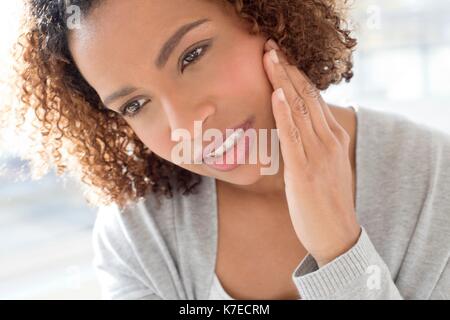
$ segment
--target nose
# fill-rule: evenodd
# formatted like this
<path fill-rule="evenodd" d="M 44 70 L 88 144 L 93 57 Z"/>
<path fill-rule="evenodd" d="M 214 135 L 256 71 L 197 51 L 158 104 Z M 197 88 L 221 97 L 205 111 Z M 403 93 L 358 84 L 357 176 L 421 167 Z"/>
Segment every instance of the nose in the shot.
<path fill-rule="evenodd" d="M 213 103 L 209 101 L 195 103 L 186 98 L 177 101 L 176 99 L 166 99 L 163 104 L 168 120 L 171 131 L 182 129 L 189 131 L 190 140 L 194 141 L 202 138 L 200 136 L 199 128 L 203 129 L 205 128 L 205 124 L 211 116 L 215 113 L 216 109 Z M 196 121 L 198 121 L 196 126 Z"/>

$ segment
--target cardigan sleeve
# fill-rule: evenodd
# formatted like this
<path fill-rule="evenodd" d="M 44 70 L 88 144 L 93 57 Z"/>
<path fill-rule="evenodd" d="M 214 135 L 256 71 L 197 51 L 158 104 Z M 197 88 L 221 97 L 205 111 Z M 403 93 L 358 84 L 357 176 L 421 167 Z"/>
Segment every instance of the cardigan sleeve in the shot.
<path fill-rule="evenodd" d="M 361 231 L 357 242 L 349 250 L 318 269 L 315 259 L 308 253 L 294 271 L 292 275 L 292 278 L 300 294 L 300 298 L 304 300 L 317 299 L 325 300 L 332 299 L 368 300 L 373 299 L 377 299 L 402 300 L 403 298 L 392 279 L 391 274 L 387 266 L 378 253 L 372 243 L 364 227 L 361 225 Z"/>

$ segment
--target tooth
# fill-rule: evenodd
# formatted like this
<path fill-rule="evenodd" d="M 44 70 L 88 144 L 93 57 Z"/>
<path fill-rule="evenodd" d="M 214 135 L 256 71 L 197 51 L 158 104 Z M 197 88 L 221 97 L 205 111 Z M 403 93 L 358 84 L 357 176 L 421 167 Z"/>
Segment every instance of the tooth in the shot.
<path fill-rule="evenodd" d="M 213 157 L 218 157 L 222 155 L 226 151 L 227 151 L 233 147 L 237 141 L 241 138 L 244 133 L 244 129 L 238 129 L 233 132 L 219 148 L 209 154 L 208 157 L 212 156 Z"/>

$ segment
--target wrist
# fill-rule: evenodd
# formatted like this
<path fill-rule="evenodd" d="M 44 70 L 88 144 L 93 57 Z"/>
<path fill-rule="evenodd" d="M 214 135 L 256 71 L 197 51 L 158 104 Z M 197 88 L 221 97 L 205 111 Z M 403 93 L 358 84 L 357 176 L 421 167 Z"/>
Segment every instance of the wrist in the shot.
<path fill-rule="evenodd" d="M 327 264 L 348 251 L 357 243 L 360 237 L 362 229 L 358 224 L 358 229 L 352 236 L 348 238 L 348 240 L 343 241 L 341 245 L 335 246 L 333 248 L 330 252 L 318 255 L 313 255 L 313 256 L 316 261 L 319 268 Z"/>

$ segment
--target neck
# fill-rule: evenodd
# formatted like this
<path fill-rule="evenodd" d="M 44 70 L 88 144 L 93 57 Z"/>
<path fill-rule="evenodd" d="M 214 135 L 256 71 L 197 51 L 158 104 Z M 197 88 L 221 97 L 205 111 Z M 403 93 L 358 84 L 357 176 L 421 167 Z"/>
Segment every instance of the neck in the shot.
<path fill-rule="evenodd" d="M 275 196 L 279 195 L 284 196 L 285 192 L 284 173 L 284 166 L 283 159 L 280 153 L 280 160 L 279 167 L 275 175 L 261 175 L 258 181 L 252 184 L 248 185 L 239 185 L 235 184 L 225 183 L 228 189 L 231 189 L 235 192 L 255 195 L 268 197 Z"/>

